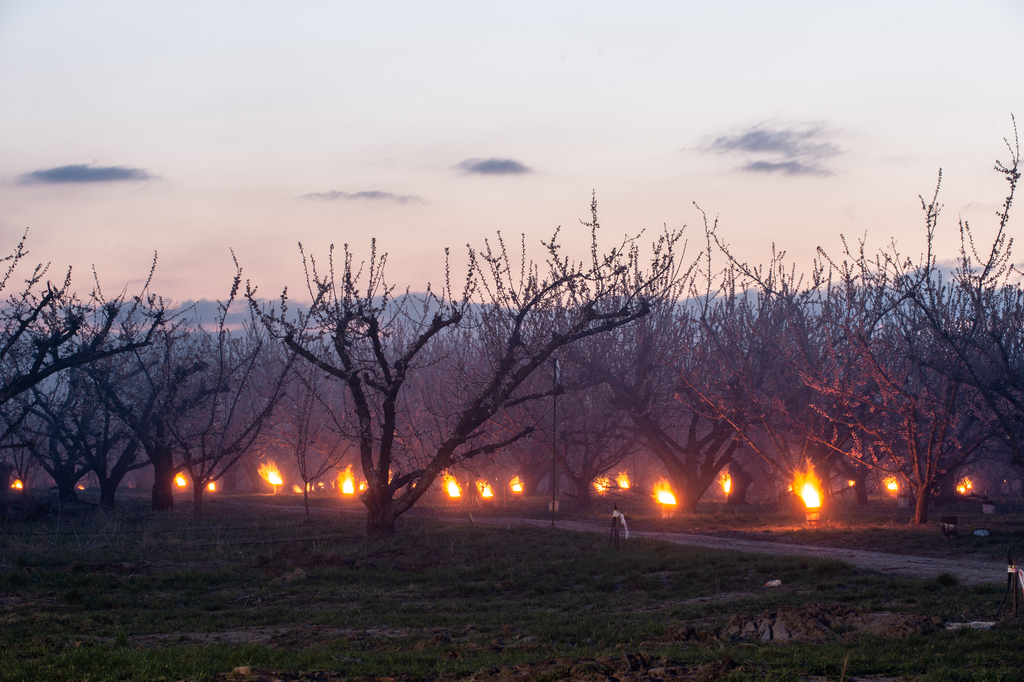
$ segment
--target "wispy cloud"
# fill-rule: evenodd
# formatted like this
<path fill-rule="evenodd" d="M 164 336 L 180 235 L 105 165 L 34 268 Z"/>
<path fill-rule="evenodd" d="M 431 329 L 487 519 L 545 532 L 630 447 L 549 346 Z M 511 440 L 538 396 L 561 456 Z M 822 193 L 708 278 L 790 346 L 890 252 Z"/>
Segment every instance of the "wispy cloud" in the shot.
<path fill-rule="evenodd" d="M 153 176 L 144 169 L 122 166 L 95 166 L 84 164 L 74 164 L 33 171 L 20 176 L 20 181 L 27 184 L 32 183 L 60 184 L 69 183 L 98 183 L 151 180 Z"/>
<path fill-rule="evenodd" d="M 301 197 L 305 199 L 329 201 L 342 200 L 360 200 L 383 201 L 401 204 L 416 204 L 423 203 L 423 199 L 415 195 L 403 195 L 382 191 L 371 190 L 367 191 L 350 192 L 334 191 L 306 194 Z"/>
<path fill-rule="evenodd" d="M 468 174 L 495 175 L 514 175 L 531 173 L 534 171 L 520 162 L 512 159 L 494 158 L 481 159 L 471 158 L 463 161 L 456 166 Z"/>
<path fill-rule="evenodd" d="M 808 126 L 804 125 L 774 126 L 760 124 L 738 133 L 717 136 L 702 146 L 704 151 L 743 156 L 748 159 L 739 169 L 750 172 L 775 173 L 790 175 L 828 175 L 833 172 L 824 164 L 827 160 L 839 155 L 843 151 L 830 139 L 835 133 L 819 125 Z"/>

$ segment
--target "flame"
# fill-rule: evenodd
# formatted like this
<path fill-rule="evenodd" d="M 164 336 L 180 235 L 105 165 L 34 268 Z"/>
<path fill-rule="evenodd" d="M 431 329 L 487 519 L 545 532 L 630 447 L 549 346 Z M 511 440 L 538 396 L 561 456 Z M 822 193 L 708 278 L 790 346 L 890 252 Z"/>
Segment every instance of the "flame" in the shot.
<path fill-rule="evenodd" d="M 884 482 L 885 486 L 889 491 L 894 492 L 899 491 L 899 486 L 897 481 L 895 477 L 887 477 Z"/>
<path fill-rule="evenodd" d="M 24 485 L 22 481 L 18 479 L 15 479 L 11 485 L 11 488 L 20 490 L 24 488 Z"/>
<path fill-rule="evenodd" d="M 367 486 L 367 485 L 366 481 L 361 481 L 358 486 L 358 490 L 361 492 L 366 490 Z"/>
<path fill-rule="evenodd" d="M 610 479 L 606 476 L 603 476 L 598 478 L 593 481 L 593 487 L 597 493 L 603 493 L 607 492 L 611 485 Z"/>
<path fill-rule="evenodd" d="M 856 481 L 854 480 L 848 480 L 848 486 L 851 487 L 855 487 Z"/>
<path fill-rule="evenodd" d="M 350 463 L 344 471 L 339 474 L 337 487 L 341 489 L 342 494 L 347 495 L 354 495 L 356 487 L 354 475 L 352 473 L 352 466 Z"/>
<path fill-rule="evenodd" d="M 457 498 L 461 497 L 461 489 L 456 479 L 449 474 L 445 473 L 443 477 L 443 484 L 449 497 L 453 498 Z"/>
<path fill-rule="evenodd" d="M 728 474 L 723 474 L 720 478 L 720 480 L 723 490 L 726 494 L 729 494 L 731 490 L 731 476 Z"/>
<path fill-rule="evenodd" d="M 490 484 L 484 481 L 477 481 L 476 485 L 482 498 L 489 498 L 493 497 L 493 492 Z"/>
<path fill-rule="evenodd" d="M 298 494 L 303 492 L 303 488 L 297 485 L 293 485 L 293 492 Z"/>
<path fill-rule="evenodd" d="M 519 477 L 515 476 L 510 482 L 510 487 L 513 493 L 517 494 L 521 494 L 523 491 L 523 485 Z"/>
<path fill-rule="evenodd" d="M 76 487 L 77 490 L 85 490 L 85 486 L 82 484 L 78 484 Z M 15 487 L 13 484 L 12 487 Z M 14 483 L 18 483 L 17 481 Z"/>
<path fill-rule="evenodd" d="M 616 478 L 616 482 L 620 489 L 627 490 L 630 488 L 630 480 L 625 472 L 620 472 Z"/>
<path fill-rule="evenodd" d="M 973 489 L 973 483 L 970 478 L 964 477 L 957 485 L 957 491 L 962 494 L 966 494 Z"/>
<path fill-rule="evenodd" d="M 187 484 L 187 479 L 180 473 L 175 476 L 175 482 L 178 487 L 185 487 Z"/>
<path fill-rule="evenodd" d="M 276 487 L 283 484 L 283 480 L 279 471 L 276 465 L 273 461 L 268 461 L 268 462 L 260 464 L 258 471 L 259 475 L 274 486 L 275 493 L 277 489 Z M 301 488 L 297 491 L 301 493 Z"/>
<path fill-rule="evenodd" d="M 793 490 L 797 490 L 804 501 L 806 508 L 817 508 L 821 506 L 821 482 L 815 474 L 809 460 L 806 463 L 806 470 L 803 472 L 796 472 L 793 483 Z"/>
<path fill-rule="evenodd" d="M 216 483 L 211 481 L 207 486 L 207 490 L 212 492 L 216 491 Z"/>
<path fill-rule="evenodd" d="M 666 479 L 662 478 L 655 483 L 653 490 L 654 496 L 658 503 L 665 505 L 676 505 L 677 503 L 676 498 L 671 489 L 670 483 Z"/>

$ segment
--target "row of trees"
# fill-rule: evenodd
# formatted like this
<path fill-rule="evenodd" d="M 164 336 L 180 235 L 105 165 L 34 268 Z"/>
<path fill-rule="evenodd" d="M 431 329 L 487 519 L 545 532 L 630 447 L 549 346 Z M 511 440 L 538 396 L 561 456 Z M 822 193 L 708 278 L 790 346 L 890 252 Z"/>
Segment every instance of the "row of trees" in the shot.
<path fill-rule="evenodd" d="M 916 499 L 915 522 L 927 522 L 929 502 L 940 492 L 953 490 L 956 472 L 984 458 L 1024 465 L 1024 290 L 1012 261 L 1008 222 L 1019 173 L 1019 145 L 1009 143 L 1010 163 L 995 166 L 1010 186 L 989 248 L 979 253 L 970 224 L 960 222 L 961 250 L 955 266 L 941 268 L 934 249 L 940 211 L 938 188 L 930 201 L 921 198 L 925 221 L 925 249 L 915 259 L 900 253 L 895 244 L 871 254 L 863 241 L 834 258 L 822 249 L 809 276 L 786 266 L 784 253 L 775 254 L 766 266 L 753 266 L 738 260 L 705 217 L 706 249 L 668 285 L 671 293 L 657 300 L 647 315 L 628 327 L 567 349 L 563 359 L 584 394 L 571 399 L 580 406 L 576 421 L 571 407 L 561 413 L 562 466 L 581 492 L 632 447 L 642 448 L 660 459 L 684 508 L 691 510 L 725 470 L 739 459 L 752 460 L 774 478 L 791 481 L 810 466 L 826 484 L 837 473 L 844 482 L 852 480 L 860 501 L 866 501 L 865 479 L 871 471 L 910 482 Z M 609 444 L 603 448 L 593 440 L 577 452 L 581 426 Z M 588 403 L 603 404 L 602 421 Z M 601 459 L 614 452 L 610 466 Z"/>
<path fill-rule="evenodd" d="M 943 271 L 933 250 L 940 209 L 937 197 L 924 202 L 926 247 L 919 259 L 909 259 L 892 247 L 872 255 L 863 242 L 834 258 L 822 250 L 810 274 L 802 278 L 776 253 L 766 266 L 752 266 L 737 260 L 706 218 L 701 252 L 687 256 L 681 231 L 664 230 L 644 249 L 639 236 L 602 248 L 596 201 L 591 206 L 589 257 L 579 261 L 566 256 L 555 232 L 539 262 L 529 259 L 525 239 L 515 254 L 501 237 L 468 254 L 468 266 L 456 289 L 448 267 L 441 285 L 420 294 L 395 291 L 385 277 L 386 256 L 373 250 L 363 263 L 346 246 L 323 263 L 303 251 L 308 301 L 296 306 L 285 291 L 275 305 L 264 305 L 251 283 L 244 288 L 252 320 L 234 331 L 225 323 L 243 284 L 240 268 L 214 321 L 205 327 L 187 312 L 169 316 L 161 300 L 146 293 L 106 300 L 97 285 L 85 303 L 73 297 L 68 276 L 62 288 L 42 284 L 46 268 L 37 268 L 22 292 L 9 298 L 3 310 L 0 364 L 5 448 L 30 455 L 46 469 L 63 497 L 73 496 L 75 483 L 91 470 L 101 487 L 101 505 L 112 506 L 117 485 L 133 468 L 152 467 L 154 509 L 170 509 L 174 475 L 188 471 L 199 515 L 206 486 L 227 476 L 247 454 L 273 446 L 291 453 L 305 489 L 348 455 L 356 455 L 367 485 L 368 533 L 388 535 L 444 471 L 502 451 L 538 452 L 553 442 L 563 472 L 585 504 L 593 482 L 639 451 L 659 459 L 684 507 L 691 510 L 723 471 L 744 457 L 784 481 L 811 465 L 826 482 L 835 471 L 862 483 L 870 471 L 898 474 L 916 488 L 916 521 L 926 522 L 929 500 L 954 472 L 977 457 L 1007 456 L 1019 464 L 1024 458 L 1022 331 L 1024 296 L 1010 259 L 1009 213 L 1019 174 L 1019 150 L 1012 144 L 1010 165 L 996 164 L 1010 186 L 991 248 L 979 255 L 969 225 L 961 223 L 962 249 L 957 267 Z M 542 465 L 524 456 L 523 479 L 535 485 Z M 19 245 L 3 286 L 25 253 Z"/>

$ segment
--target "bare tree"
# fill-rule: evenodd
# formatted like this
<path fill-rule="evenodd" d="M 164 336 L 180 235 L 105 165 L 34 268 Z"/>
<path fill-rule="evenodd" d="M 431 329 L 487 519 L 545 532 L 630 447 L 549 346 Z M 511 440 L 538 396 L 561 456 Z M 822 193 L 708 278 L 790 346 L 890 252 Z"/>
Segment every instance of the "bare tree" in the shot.
<path fill-rule="evenodd" d="M 236 264 L 236 273 L 229 298 L 219 303 L 215 329 L 208 332 L 200 328 L 190 335 L 195 348 L 188 353 L 202 365 L 202 369 L 192 374 L 184 385 L 190 404 L 182 408 L 175 419 L 168 420 L 167 424 L 193 485 L 194 516 L 202 516 L 203 494 L 209 484 L 220 480 L 258 440 L 283 395 L 294 354 L 282 358 L 270 351 L 262 326 L 247 324 L 236 335 L 227 329 L 227 317 L 241 281 L 241 270 Z"/>
<path fill-rule="evenodd" d="M 124 290 L 114 298 L 106 298 L 94 275 L 94 287 L 87 299 L 81 300 L 72 288 L 70 268 L 59 285 L 45 280 L 50 265 L 39 264 L 27 275 L 21 288 L 10 294 L 0 307 L 0 409 L 13 398 L 53 375 L 67 369 L 138 349 L 147 346 L 164 321 L 163 302 L 148 293 L 153 268 L 140 293 L 130 298 Z M 10 290 L 11 279 L 26 256 L 27 231 L 12 253 L 0 261 L 8 263 L 7 269 L 0 277 L 0 294 Z"/>
<path fill-rule="evenodd" d="M 192 332 L 179 319 L 158 329 L 151 345 L 120 357 L 88 365 L 87 369 L 105 403 L 134 433 L 153 468 L 152 508 L 157 511 L 172 510 L 174 505 L 173 494 L 174 477 L 184 466 L 176 455 L 177 441 L 174 434 L 175 423 L 208 399 L 215 387 L 195 379 L 207 369 L 207 362 L 191 339 Z"/>
<path fill-rule="evenodd" d="M 336 391 L 332 391 L 331 378 L 309 364 L 296 368 L 284 394 L 281 408 L 272 437 L 284 450 L 289 450 L 302 482 L 306 519 L 310 519 L 309 502 L 310 485 L 335 468 L 347 453 L 347 448 L 341 447 L 344 438 L 342 421 L 335 412 L 336 406 L 344 408 L 343 400 L 334 401 Z"/>
<path fill-rule="evenodd" d="M 520 260 L 515 264 L 499 234 L 497 245 L 469 251 L 470 265 L 460 297 L 453 293 L 447 272 L 442 291 L 396 297 L 384 278 L 385 255 L 378 256 L 374 244 L 367 264 L 358 267 L 346 245 L 338 273 L 331 253 L 326 272 L 318 272 L 316 260 L 304 256 L 311 307 L 291 318 L 287 309 L 287 294 L 282 294 L 281 310 L 261 313 L 253 289 L 247 294 L 267 326 L 295 352 L 346 387 L 358 433 L 356 444 L 368 489 L 362 498 L 368 509 L 367 532 L 373 536 L 393 533 L 396 519 L 411 508 L 445 469 L 466 459 L 497 450 L 525 434 L 529 429 L 495 441 L 491 420 L 505 408 L 540 397 L 518 389 L 555 351 L 588 337 L 609 332 L 643 317 L 650 309 L 650 301 L 662 293 L 654 286 L 676 268 L 673 248 L 680 235 L 666 231 L 656 242 L 649 267 L 642 263 L 635 238 L 603 253 L 599 250 L 595 201 L 592 205 L 592 251 L 589 263 L 578 263 L 563 255 L 556 236 L 546 244 L 547 263 L 537 264 L 526 258 L 525 239 Z M 426 467 L 391 477 L 392 458 L 408 391 L 417 389 L 424 404 L 433 406 L 438 416 Z M 428 387 L 409 380 L 423 370 L 423 360 L 432 354 L 432 363 L 445 362 L 444 385 Z M 425 351 L 440 347 L 445 353 Z"/>
<path fill-rule="evenodd" d="M 114 509 L 116 490 L 125 476 L 131 471 L 145 467 L 148 463 L 138 457 L 139 444 L 132 433 L 114 414 L 98 395 L 86 372 L 80 368 L 74 368 L 62 374 L 59 379 L 37 384 L 32 390 L 34 415 L 39 426 L 35 435 L 41 441 L 35 456 L 57 484 L 59 500 L 76 499 L 75 484 L 90 472 L 95 474 L 100 489 L 100 508 Z"/>
<path fill-rule="evenodd" d="M 941 364 L 930 367 L 957 381 L 970 385 L 976 391 L 998 423 L 999 433 L 1015 464 L 1024 464 L 1024 291 L 1020 283 L 1021 273 L 1011 260 L 1013 241 L 1009 231 L 1010 212 L 1020 178 L 1020 147 L 1014 118 L 1014 139 L 1005 141 L 1009 155 L 1009 163 L 995 162 L 995 169 L 1009 185 L 1001 208 L 995 233 L 987 250 L 979 250 L 973 228 L 965 219 L 959 222 L 961 245 L 958 263 L 950 284 L 944 283 L 934 250 L 934 241 L 941 210 L 938 199 L 941 176 L 931 201 L 921 200 L 926 226 L 926 253 L 916 268 L 909 270 L 897 257 L 890 257 L 884 265 L 901 278 L 902 293 L 915 304 L 924 322 L 946 349 Z"/>

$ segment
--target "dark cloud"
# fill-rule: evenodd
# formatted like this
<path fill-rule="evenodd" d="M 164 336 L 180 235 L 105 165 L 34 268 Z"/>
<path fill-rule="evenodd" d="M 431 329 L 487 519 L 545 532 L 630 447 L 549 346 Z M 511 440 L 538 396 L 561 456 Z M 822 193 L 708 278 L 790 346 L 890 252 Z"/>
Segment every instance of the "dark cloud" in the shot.
<path fill-rule="evenodd" d="M 91 183 L 106 182 L 139 181 L 152 179 L 154 177 L 143 169 L 121 166 L 94 166 L 83 164 L 77 164 L 38 170 L 21 175 L 22 183 L 47 183 L 51 184 L 72 183 Z"/>
<path fill-rule="evenodd" d="M 827 175 L 832 173 L 824 164 L 826 160 L 841 154 L 841 149 L 828 138 L 834 133 L 820 126 L 802 127 L 798 126 L 778 127 L 760 125 L 736 134 L 718 136 L 703 146 L 704 151 L 747 156 L 749 160 L 739 168 L 744 171 L 766 173 L 780 173 L 790 175 Z"/>
<path fill-rule="evenodd" d="M 812 165 L 807 165 L 798 161 L 771 162 L 767 161 L 752 161 L 741 167 L 744 171 L 768 173 L 777 172 L 789 175 L 810 175 L 814 174 L 823 175 L 831 174 L 831 171 Z"/>
<path fill-rule="evenodd" d="M 531 168 L 528 167 L 516 160 L 496 158 L 480 159 L 472 158 L 474 159 L 466 159 L 457 166 L 467 173 L 487 175 L 508 175 L 525 174 L 533 172 Z"/>
<path fill-rule="evenodd" d="M 353 192 L 331 191 L 329 192 L 315 193 L 305 194 L 302 198 L 307 199 L 333 201 L 342 199 L 347 200 L 363 200 L 386 201 L 402 204 L 414 204 L 423 203 L 423 199 L 415 195 L 402 195 L 381 191 L 365 191 Z"/>

